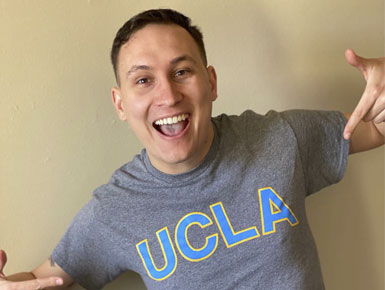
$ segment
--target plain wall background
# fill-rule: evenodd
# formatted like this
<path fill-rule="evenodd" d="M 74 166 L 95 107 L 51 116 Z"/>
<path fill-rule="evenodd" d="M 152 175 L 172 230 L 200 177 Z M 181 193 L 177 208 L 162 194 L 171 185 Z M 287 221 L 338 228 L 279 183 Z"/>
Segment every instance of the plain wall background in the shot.
<path fill-rule="evenodd" d="M 93 189 L 108 180 L 112 172 L 139 152 L 141 146 L 127 125 L 119 121 L 111 104 L 110 87 L 115 84 L 109 58 L 111 44 L 117 30 L 128 18 L 145 9 L 170 7 L 181 11 L 191 18 L 203 31 L 210 64 L 214 65 L 218 73 L 219 97 L 214 106 L 214 115 L 221 113 L 239 113 L 248 108 L 264 114 L 270 109 L 281 110 L 298 108 L 352 111 L 360 98 L 366 83 L 359 72 L 347 64 L 344 58 L 344 50 L 350 46 L 363 56 L 372 57 L 384 55 L 384 4 L 383 0 L 297 1 L 270 0 L 258 1 L 179 1 L 35 0 L 0 0 L 0 133 L 0 248 L 6 250 L 9 260 L 5 270 L 6 274 L 31 270 L 47 258 L 77 212 L 91 197 Z M 346 175 L 339 184 L 327 188 L 307 199 L 307 210 L 319 251 L 327 290 L 384 289 L 384 149 L 380 148 L 372 151 L 350 156 Z M 140 280 L 134 273 L 127 273 L 104 289 L 144 289 Z"/>

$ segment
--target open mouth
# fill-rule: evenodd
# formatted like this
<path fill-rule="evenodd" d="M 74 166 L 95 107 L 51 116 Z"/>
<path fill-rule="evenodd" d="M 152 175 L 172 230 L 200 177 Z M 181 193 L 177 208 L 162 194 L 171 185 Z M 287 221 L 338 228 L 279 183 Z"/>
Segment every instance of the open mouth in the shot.
<path fill-rule="evenodd" d="M 169 137 L 174 137 L 179 135 L 183 132 L 184 132 L 190 121 L 189 119 L 190 115 L 191 114 L 181 114 L 176 116 L 160 119 L 153 122 L 153 127 L 159 132 L 163 135 Z"/>

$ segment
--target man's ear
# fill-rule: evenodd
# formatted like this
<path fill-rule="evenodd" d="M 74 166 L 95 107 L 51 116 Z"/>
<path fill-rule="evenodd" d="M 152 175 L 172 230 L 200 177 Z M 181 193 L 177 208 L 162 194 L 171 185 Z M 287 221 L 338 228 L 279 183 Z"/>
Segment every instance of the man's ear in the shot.
<path fill-rule="evenodd" d="M 118 116 L 122 121 L 126 121 L 126 116 L 121 94 L 120 89 L 116 87 L 114 87 L 111 89 L 112 101 L 114 106 L 116 110 Z"/>
<path fill-rule="evenodd" d="M 212 101 L 215 101 L 217 98 L 217 76 L 215 70 L 213 66 L 208 66 L 207 69 L 209 80 L 211 88 L 212 96 Z"/>

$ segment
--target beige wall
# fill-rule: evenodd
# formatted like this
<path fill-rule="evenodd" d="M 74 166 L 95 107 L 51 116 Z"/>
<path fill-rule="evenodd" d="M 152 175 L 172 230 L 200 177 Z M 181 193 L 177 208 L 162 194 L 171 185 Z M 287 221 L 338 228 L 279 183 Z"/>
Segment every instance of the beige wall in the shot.
<path fill-rule="evenodd" d="M 155 7 L 170 7 L 188 14 L 203 30 L 210 63 L 216 67 L 219 81 L 219 98 L 216 103 L 214 113 L 239 113 L 248 108 L 264 114 L 269 109 L 281 110 L 293 108 L 329 109 L 352 111 L 366 84 L 359 73 L 344 61 L 344 49 L 351 47 L 364 56 L 374 57 L 384 55 L 384 2 L 380 0 L 335 0 L 313 1 L 306 0 L 288 1 L 281 0 L 249 1 L 168 1 L 34 0 L 0 0 L 0 131 L 0 248 L 7 250 L 9 261 L 5 270 L 6 274 L 32 269 L 48 257 L 75 214 L 90 197 L 94 188 L 107 181 L 113 170 L 130 159 L 141 147 L 127 126 L 119 122 L 111 104 L 109 90 L 114 81 L 109 61 L 109 50 L 116 31 L 129 17 L 142 10 Z M 307 209 L 320 254 L 327 290 L 384 289 L 384 148 L 375 150 L 350 157 L 346 176 L 339 184 L 323 190 L 308 200 Z M 138 278 L 131 274 L 126 274 L 105 289 L 143 289 Z"/>

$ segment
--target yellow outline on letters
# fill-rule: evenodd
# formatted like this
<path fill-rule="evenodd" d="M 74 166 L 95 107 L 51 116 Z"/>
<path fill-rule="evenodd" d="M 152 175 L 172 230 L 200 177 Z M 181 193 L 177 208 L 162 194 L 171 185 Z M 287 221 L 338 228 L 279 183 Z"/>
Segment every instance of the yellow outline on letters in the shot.
<path fill-rule="evenodd" d="M 260 206 L 261 218 L 262 229 L 263 235 L 266 235 L 271 234 L 276 232 L 276 229 L 275 224 L 282 221 L 287 220 L 292 227 L 293 227 L 299 223 L 299 221 L 298 219 L 291 209 L 285 202 L 280 195 L 277 194 L 272 187 L 267 187 L 259 189 L 258 190 L 258 194 Z M 265 232 L 264 218 L 263 213 L 263 208 L 261 198 L 261 191 L 266 189 L 270 189 L 282 202 L 288 209 L 292 215 L 293 215 L 296 220 L 296 223 L 292 224 L 290 220 L 286 217 L 279 220 L 273 221 L 273 230 L 268 232 Z M 269 199 L 270 205 L 271 208 L 271 199 Z M 278 207 L 274 204 L 277 209 Z M 282 210 L 278 211 L 281 212 L 281 211 Z"/>
<path fill-rule="evenodd" d="M 201 212 L 192 212 L 188 214 L 187 214 L 180 219 L 176 227 L 175 232 L 175 242 L 178 249 L 180 253 L 185 259 L 193 262 L 197 262 L 206 259 L 212 255 L 215 251 L 217 247 L 218 243 L 218 233 L 216 233 L 207 237 L 206 238 L 205 243 L 202 247 L 197 249 L 192 247 L 188 240 L 187 234 L 188 230 L 189 227 L 195 224 L 201 227 L 202 229 L 207 227 L 213 224 L 212 220 L 205 214 Z M 203 249 L 207 246 L 208 242 L 208 239 L 214 236 L 216 236 L 216 241 L 215 246 L 211 252 L 206 256 L 198 259 L 191 259 L 184 255 L 184 254 L 181 250 L 178 242 L 177 235 L 178 229 L 180 224 L 184 219 L 193 214 L 199 214 L 205 216 L 210 222 L 207 224 L 203 226 L 199 223 L 197 222 L 193 222 L 188 225 L 185 229 L 185 239 L 189 247 L 194 251 L 198 251 Z"/>
<path fill-rule="evenodd" d="M 147 238 L 142 241 L 136 244 L 136 247 L 143 264 L 145 269 L 146 269 L 148 276 L 157 281 L 161 281 L 167 278 L 174 273 L 175 270 L 177 266 L 177 256 L 175 251 L 174 246 L 167 227 L 164 227 L 156 232 L 157 237 L 160 245 L 161 245 L 161 248 L 165 262 L 164 266 L 162 268 L 158 269 L 154 261 L 149 248 Z M 175 256 L 175 264 L 173 269 L 169 274 L 162 278 L 158 279 L 157 279 L 152 276 L 147 268 L 146 264 L 139 250 L 139 245 L 143 243 L 145 243 L 148 252 L 151 260 L 155 269 L 158 271 L 162 271 L 163 270 L 167 267 L 168 263 L 168 261 L 164 251 L 163 243 L 161 241 L 159 237 L 159 232 L 165 229 L 166 229 L 166 232 L 169 239 L 171 243 L 171 246 Z"/>
<path fill-rule="evenodd" d="M 259 231 L 258 230 L 256 226 L 250 227 L 235 233 L 232 225 L 223 206 L 222 202 L 217 202 L 217 203 L 210 205 L 210 209 L 215 219 L 221 234 L 224 240 L 227 247 L 228 248 L 232 247 L 239 244 L 247 241 L 252 239 L 260 237 Z M 213 207 L 218 204 L 220 205 L 229 225 L 233 235 L 247 231 L 251 229 L 255 229 L 257 234 L 258 235 L 253 236 L 243 240 L 237 242 L 231 245 L 228 245 L 228 243 L 224 234 L 223 233 L 221 226 L 217 219 L 215 214 L 212 208 Z"/>

